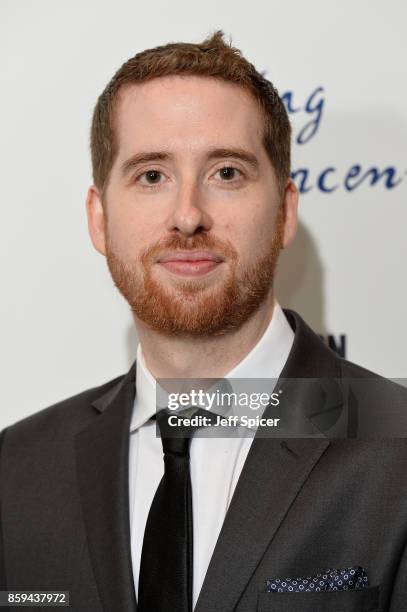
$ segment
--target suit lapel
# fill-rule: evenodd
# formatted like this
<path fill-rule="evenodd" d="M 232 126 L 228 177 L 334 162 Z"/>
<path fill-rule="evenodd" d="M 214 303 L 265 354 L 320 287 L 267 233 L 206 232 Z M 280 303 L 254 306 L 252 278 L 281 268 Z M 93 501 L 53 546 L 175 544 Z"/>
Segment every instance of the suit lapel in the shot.
<path fill-rule="evenodd" d="M 228 612 L 234 609 L 251 576 L 312 469 L 329 444 L 328 440 L 291 439 L 288 447 L 281 445 L 280 440 L 261 438 L 254 439 L 230 505 L 204 581 L 196 607 L 194 612 Z"/>
<path fill-rule="evenodd" d="M 312 470 L 329 445 L 328 439 L 269 439 L 256 436 L 253 441 L 224 522 L 194 612 L 227 612 L 233 610 L 263 555 Z M 91 561 L 104 610 L 137 611 L 131 561 L 128 489 L 129 426 L 134 401 L 136 362 L 127 375 L 104 395 L 93 403 L 99 414 L 76 437 L 77 469 L 79 487 Z M 337 360 L 333 354 L 306 325 L 295 312 L 284 311 L 295 331 L 295 340 L 281 378 L 322 377 L 339 377 Z M 295 403 L 301 402 L 297 396 Z"/>
<path fill-rule="evenodd" d="M 228 612 L 234 610 L 247 584 L 310 473 L 330 444 L 326 438 L 318 439 L 296 438 L 279 439 L 262 438 L 256 435 L 253 441 L 234 493 L 202 586 L 194 612 Z M 339 377 L 338 361 L 333 353 L 328 349 L 297 314 L 291 311 L 284 311 L 295 332 L 294 343 L 280 379 L 300 378 Z M 295 384 L 289 403 L 294 410 L 300 412 L 303 399 Z M 270 405 L 263 416 L 273 416 L 273 409 Z"/>
<path fill-rule="evenodd" d="M 77 434 L 76 439 L 77 475 L 90 556 L 100 597 L 105 610 L 126 610 L 126 612 L 135 612 L 137 608 L 135 596 L 131 562 L 128 487 L 128 469 L 129 427 L 135 392 L 135 362 L 127 375 L 106 394 L 93 403 L 98 412 L 92 422 Z"/>

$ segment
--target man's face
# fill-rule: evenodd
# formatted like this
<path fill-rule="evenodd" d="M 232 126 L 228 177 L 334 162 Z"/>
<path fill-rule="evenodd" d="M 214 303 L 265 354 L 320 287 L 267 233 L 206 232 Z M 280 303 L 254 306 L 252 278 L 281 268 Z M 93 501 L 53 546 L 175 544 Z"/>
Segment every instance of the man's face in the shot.
<path fill-rule="evenodd" d="M 115 126 L 119 152 L 111 171 L 102 207 L 100 194 L 94 187 L 89 190 L 87 205 L 90 232 L 95 247 L 105 255 L 115 283 L 129 303 L 135 317 L 159 333 L 200 336 L 217 335 L 238 329 L 271 295 L 274 270 L 279 250 L 291 240 L 295 231 L 297 194 L 291 182 L 281 197 L 273 168 L 262 143 L 264 122 L 256 101 L 241 87 L 212 78 L 193 76 L 172 76 L 154 79 L 143 84 L 127 86 L 119 93 Z M 173 261 L 181 255 L 185 261 Z"/>

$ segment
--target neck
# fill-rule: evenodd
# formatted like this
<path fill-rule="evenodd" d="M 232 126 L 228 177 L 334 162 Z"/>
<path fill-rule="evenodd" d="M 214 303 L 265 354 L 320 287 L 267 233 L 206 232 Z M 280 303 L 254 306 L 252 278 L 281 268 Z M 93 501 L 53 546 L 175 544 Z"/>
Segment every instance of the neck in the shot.
<path fill-rule="evenodd" d="M 237 365 L 248 354 L 261 338 L 270 322 L 273 315 L 274 303 L 273 295 L 270 295 L 249 320 L 244 323 L 239 329 L 221 336 L 207 337 L 190 337 L 164 336 L 146 326 L 139 319 L 135 319 L 136 329 L 146 365 L 154 378 L 211 378 L 223 377 Z"/>

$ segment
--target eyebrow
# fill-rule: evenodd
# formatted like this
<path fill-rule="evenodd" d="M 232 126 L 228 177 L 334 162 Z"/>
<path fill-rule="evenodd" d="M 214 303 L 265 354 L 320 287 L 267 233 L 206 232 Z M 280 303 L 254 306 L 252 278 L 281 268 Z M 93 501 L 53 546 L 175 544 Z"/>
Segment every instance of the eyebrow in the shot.
<path fill-rule="evenodd" d="M 258 170 L 259 166 L 259 162 L 257 158 L 253 153 L 241 148 L 216 148 L 209 151 L 205 158 L 209 161 L 216 159 L 231 157 L 238 159 L 250 165 L 254 170 Z M 158 161 L 167 161 L 173 159 L 173 155 L 167 151 L 154 151 L 150 152 L 142 152 L 134 154 L 122 164 L 121 169 L 122 174 L 124 177 L 136 167 L 142 163 Z"/>

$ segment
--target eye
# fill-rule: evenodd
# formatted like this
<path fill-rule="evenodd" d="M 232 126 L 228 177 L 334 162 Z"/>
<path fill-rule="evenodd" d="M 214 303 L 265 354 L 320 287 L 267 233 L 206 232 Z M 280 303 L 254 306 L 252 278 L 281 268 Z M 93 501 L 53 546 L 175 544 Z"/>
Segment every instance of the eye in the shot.
<path fill-rule="evenodd" d="M 217 170 L 215 174 L 219 174 L 220 177 L 222 181 L 229 182 L 235 181 L 241 177 L 243 173 L 238 169 L 232 166 L 226 166 Z"/>
<path fill-rule="evenodd" d="M 145 185 L 151 185 L 149 186 L 157 185 L 160 183 L 163 176 L 162 172 L 152 169 L 147 171 L 146 171 L 139 175 L 136 180 L 140 182 Z"/>

